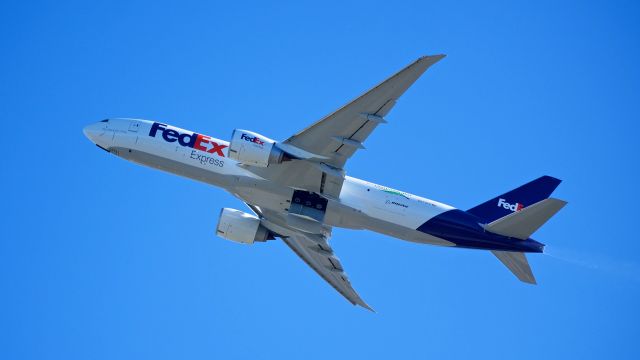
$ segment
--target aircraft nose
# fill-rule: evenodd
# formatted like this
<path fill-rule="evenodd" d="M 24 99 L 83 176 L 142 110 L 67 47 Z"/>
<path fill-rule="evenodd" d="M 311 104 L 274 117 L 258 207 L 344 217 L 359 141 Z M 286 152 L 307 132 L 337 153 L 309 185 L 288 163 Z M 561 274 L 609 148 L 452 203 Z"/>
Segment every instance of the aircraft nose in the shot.
<path fill-rule="evenodd" d="M 95 144 L 104 148 L 106 148 L 106 143 L 109 139 L 106 138 L 105 124 L 103 124 L 107 121 L 103 121 L 87 125 L 83 128 L 83 132 L 86 137 Z"/>
<path fill-rule="evenodd" d="M 95 132 L 93 128 L 94 127 L 93 124 L 92 125 L 88 125 L 83 128 L 83 132 L 85 136 L 89 139 L 93 141 L 94 132 Z"/>
<path fill-rule="evenodd" d="M 104 128 L 102 122 L 97 122 L 99 123 L 94 123 L 86 126 L 83 128 L 83 132 L 86 137 L 93 142 L 96 143 L 99 136 L 104 133 Z"/>

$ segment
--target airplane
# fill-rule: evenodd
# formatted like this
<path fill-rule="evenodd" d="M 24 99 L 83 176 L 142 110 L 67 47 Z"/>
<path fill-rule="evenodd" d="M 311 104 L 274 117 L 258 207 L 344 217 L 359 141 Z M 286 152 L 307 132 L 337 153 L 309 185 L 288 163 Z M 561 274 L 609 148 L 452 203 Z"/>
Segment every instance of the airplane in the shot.
<path fill-rule="evenodd" d="M 216 230 L 219 237 L 245 245 L 280 238 L 309 266 L 351 303 L 373 311 L 354 289 L 329 241 L 333 228 L 365 229 L 415 243 L 491 251 L 519 280 L 534 285 L 536 281 L 524 253 L 543 253 L 544 245 L 530 236 L 565 205 L 565 201 L 549 197 L 561 181 L 551 176 L 543 176 L 465 211 L 439 202 L 345 175 L 345 164 L 357 151 L 364 148 L 363 143 L 378 126 L 387 123 L 386 118 L 402 94 L 431 66 L 446 55 L 433 55 L 420 58 L 354 100 L 283 141 L 277 141 L 252 131 L 235 129 L 227 141 L 155 121 L 123 118 L 112 118 L 88 125 L 83 130 L 85 136 L 101 149 L 127 160 L 222 188 L 241 200 L 247 205 L 251 213 L 229 208 L 221 208 Z"/>

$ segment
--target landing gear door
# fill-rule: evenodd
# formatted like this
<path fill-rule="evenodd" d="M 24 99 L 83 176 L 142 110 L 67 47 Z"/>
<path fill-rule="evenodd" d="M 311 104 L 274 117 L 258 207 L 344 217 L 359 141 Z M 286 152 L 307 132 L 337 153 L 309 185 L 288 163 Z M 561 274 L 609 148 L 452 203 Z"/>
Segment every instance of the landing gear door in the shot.
<path fill-rule="evenodd" d="M 315 193 L 300 190 L 296 190 L 293 195 L 290 207 L 289 212 L 294 214 L 301 215 L 311 218 L 319 222 L 323 221 L 328 201 L 324 198 Z"/>

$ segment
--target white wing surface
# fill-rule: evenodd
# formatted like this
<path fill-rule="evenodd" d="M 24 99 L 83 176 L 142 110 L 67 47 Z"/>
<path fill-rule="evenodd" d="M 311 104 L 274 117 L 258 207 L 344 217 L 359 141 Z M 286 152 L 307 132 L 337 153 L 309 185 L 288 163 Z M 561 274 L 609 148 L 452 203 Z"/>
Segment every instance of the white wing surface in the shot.
<path fill-rule="evenodd" d="M 342 170 L 347 159 L 351 157 L 362 145 L 378 124 L 385 122 L 384 118 L 391 110 L 400 96 L 432 65 L 441 59 L 446 55 L 435 55 L 422 57 L 359 97 L 305 129 L 292 136 L 284 142 L 284 146 L 291 145 L 327 159 L 322 162 Z"/>
<path fill-rule="evenodd" d="M 385 122 L 384 118 L 391 110 L 400 96 L 432 65 L 442 59 L 445 55 L 435 55 L 422 57 L 359 97 L 305 129 L 278 144 L 281 149 L 303 160 L 290 161 L 264 168 L 248 167 L 249 170 L 262 177 L 286 186 L 318 193 L 328 197 L 338 198 L 344 179 L 344 166 L 347 160 L 359 149 L 364 147 L 363 143 L 379 124 Z"/>
<path fill-rule="evenodd" d="M 262 224 L 277 235 L 309 266 L 352 304 L 361 306 L 369 310 L 374 311 L 371 307 L 363 301 L 359 295 L 353 288 L 348 278 L 340 261 L 329 244 L 328 240 L 330 236 L 331 228 L 326 225 L 322 225 L 322 231 L 317 234 L 304 232 L 293 228 L 287 224 L 286 215 L 273 211 L 246 204 L 263 220 Z"/>
<path fill-rule="evenodd" d="M 307 237 L 302 233 L 281 238 L 289 247 L 319 275 L 350 302 L 355 305 L 361 306 L 369 310 L 374 311 L 368 304 L 366 304 L 352 286 L 339 260 L 336 256 L 326 240 L 322 237 L 314 238 Z"/>

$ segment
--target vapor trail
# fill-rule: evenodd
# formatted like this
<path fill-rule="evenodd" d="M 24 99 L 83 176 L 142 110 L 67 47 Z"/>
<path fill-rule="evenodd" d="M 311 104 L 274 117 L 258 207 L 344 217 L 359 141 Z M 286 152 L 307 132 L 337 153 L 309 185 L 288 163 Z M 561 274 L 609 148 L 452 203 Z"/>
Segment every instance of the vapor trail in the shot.
<path fill-rule="evenodd" d="M 546 246 L 544 252 L 548 256 L 566 263 L 589 269 L 604 272 L 613 275 L 630 279 L 640 284 L 640 265 L 635 262 L 620 260 L 604 255 L 599 254 L 597 255 L 581 252 L 571 249 L 554 246 Z"/>

